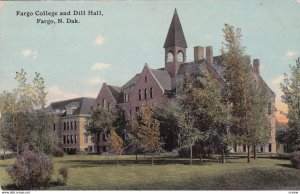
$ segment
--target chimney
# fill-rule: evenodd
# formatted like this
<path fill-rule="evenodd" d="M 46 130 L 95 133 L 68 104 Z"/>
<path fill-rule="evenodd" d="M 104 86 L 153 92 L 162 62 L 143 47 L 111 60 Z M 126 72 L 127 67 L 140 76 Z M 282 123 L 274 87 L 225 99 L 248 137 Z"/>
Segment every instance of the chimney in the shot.
<path fill-rule="evenodd" d="M 207 62 L 211 65 L 213 64 L 213 50 L 212 46 L 207 46 L 206 49 L 206 58 Z"/>
<path fill-rule="evenodd" d="M 253 70 L 258 76 L 260 73 L 260 60 L 258 59 L 254 59 L 253 62 Z"/>
<path fill-rule="evenodd" d="M 204 47 L 199 46 L 195 46 L 194 49 L 194 60 L 195 62 L 200 60 L 204 59 Z"/>

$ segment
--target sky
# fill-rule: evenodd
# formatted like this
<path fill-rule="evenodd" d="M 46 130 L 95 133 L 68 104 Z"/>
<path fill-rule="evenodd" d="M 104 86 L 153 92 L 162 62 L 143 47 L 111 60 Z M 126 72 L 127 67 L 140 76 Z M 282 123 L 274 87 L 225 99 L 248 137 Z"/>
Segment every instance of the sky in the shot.
<path fill-rule="evenodd" d="M 281 93 L 280 86 L 284 73 L 289 73 L 289 65 L 295 64 L 295 59 L 300 56 L 300 0 L 229 0 L 225 1 L 219 0 L 155 1 L 47 1 L 20 1 L 14 2 L 0 1 L 0 91 L 9 90 L 16 87 L 15 72 L 22 68 L 27 72 L 29 80 L 34 77 L 34 72 L 39 72 L 43 76 L 48 94 L 47 99 L 49 104 L 54 101 L 83 96 L 96 97 L 103 82 L 113 85 L 121 86 L 137 73 L 141 72 L 146 62 L 151 68 L 159 68 L 164 67 L 164 51 L 163 46 L 173 14 L 176 7 L 179 16 L 188 46 L 187 53 L 187 61 L 193 61 L 193 46 L 213 46 L 214 55 L 219 55 L 222 47 L 223 35 L 222 31 L 225 22 L 242 30 L 242 45 L 246 47 L 245 52 L 253 59 L 260 59 L 261 65 L 261 74 L 264 79 L 277 95 L 276 105 L 279 110 L 286 111 L 286 107 L 280 100 Z M 81 15 L 59 16 L 36 16 L 34 12 L 67 12 L 80 11 L 101 10 L 102 16 Z M 79 23 L 57 23 L 58 18 L 78 19 Z M 38 23 L 37 19 L 48 20 L 55 20 L 55 24 Z M 32 16 L 27 17 L 25 12 L 33 12 Z"/>

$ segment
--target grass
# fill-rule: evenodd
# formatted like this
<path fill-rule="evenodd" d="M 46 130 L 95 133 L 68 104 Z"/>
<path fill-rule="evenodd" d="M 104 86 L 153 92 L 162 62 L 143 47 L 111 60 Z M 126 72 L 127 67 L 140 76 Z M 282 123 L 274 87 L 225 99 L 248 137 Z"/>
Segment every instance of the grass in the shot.
<path fill-rule="evenodd" d="M 135 156 L 121 156 L 118 167 L 114 156 L 80 155 L 74 155 L 72 156 L 66 156 L 62 158 L 53 158 L 54 167 L 53 182 L 58 178 L 58 171 L 61 166 L 66 166 L 69 170 L 69 178 L 66 185 L 62 186 L 57 186 L 53 185 L 48 189 L 53 190 L 257 190 L 300 189 L 300 170 L 291 168 L 290 160 L 273 159 L 266 157 L 262 157 L 256 160 L 252 160 L 250 164 L 246 163 L 246 159 L 240 156 L 231 158 L 227 164 L 221 164 L 219 160 L 215 159 L 207 160 L 200 164 L 198 159 L 194 161 L 194 165 L 190 166 L 188 159 L 181 159 L 169 157 L 155 156 L 155 165 L 151 166 L 150 156 L 139 156 L 139 163 L 135 165 Z M 0 160 L 0 176 L 1 180 L 0 184 L 4 187 L 12 183 L 5 170 L 6 166 L 13 163 L 14 159 Z"/>

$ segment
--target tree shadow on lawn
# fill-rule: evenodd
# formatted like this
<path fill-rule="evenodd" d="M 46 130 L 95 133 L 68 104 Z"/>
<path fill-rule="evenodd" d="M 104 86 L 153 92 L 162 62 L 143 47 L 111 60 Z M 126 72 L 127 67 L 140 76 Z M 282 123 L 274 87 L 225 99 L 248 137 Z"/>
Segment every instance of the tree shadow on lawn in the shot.
<path fill-rule="evenodd" d="M 276 165 L 288 168 L 293 168 L 292 165 L 293 164 L 278 164 Z"/>
<path fill-rule="evenodd" d="M 68 167 L 75 168 L 96 167 L 102 165 L 116 165 L 117 161 L 115 160 L 70 160 L 66 161 L 60 161 L 57 163 L 62 163 L 68 166 Z M 175 164 L 190 165 L 190 163 L 189 159 L 171 160 L 156 159 L 153 161 L 154 165 L 164 165 Z M 127 165 L 150 165 L 151 163 L 151 159 L 141 159 L 136 162 L 135 160 L 118 160 L 118 165 L 126 166 Z M 203 165 L 209 163 L 220 163 L 220 161 L 214 160 L 205 160 L 201 163 L 199 159 L 194 159 L 193 161 L 193 165 Z"/>

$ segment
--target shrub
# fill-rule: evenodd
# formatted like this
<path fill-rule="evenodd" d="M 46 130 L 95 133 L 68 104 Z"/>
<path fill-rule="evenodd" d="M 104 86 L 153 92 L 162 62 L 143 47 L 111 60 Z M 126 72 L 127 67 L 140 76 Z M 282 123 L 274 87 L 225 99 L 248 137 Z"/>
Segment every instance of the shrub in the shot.
<path fill-rule="evenodd" d="M 60 168 L 58 173 L 60 174 L 58 175 L 61 175 L 63 179 L 63 184 L 65 185 L 67 183 L 68 177 L 68 169 L 67 168 L 63 166 L 63 167 Z"/>
<path fill-rule="evenodd" d="M 40 189 L 45 188 L 49 185 L 51 178 L 51 176 L 53 169 L 52 163 L 50 161 L 46 156 L 42 154 L 38 154 L 28 150 L 25 150 L 17 159 L 15 163 L 7 169 L 8 173 L 11 177 L 14 183 L 18 188 L 25 189 Z"/>
<path fill-rule="evenodd" d="M 57 157 L 63 157 L 64 155 L 64 151 L 61 149 L 57 147 L 53 147 L 55 148 L 52 148 L 52 153 L 51 151 L 52 156 Z"/>
<path fill-rule="evenodd" d="M 300 169 L 300 153 L 296 153 L 292 154 L 290 158 L 291 160 L 292 166 L 293 168 Z"/>

